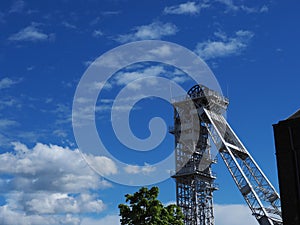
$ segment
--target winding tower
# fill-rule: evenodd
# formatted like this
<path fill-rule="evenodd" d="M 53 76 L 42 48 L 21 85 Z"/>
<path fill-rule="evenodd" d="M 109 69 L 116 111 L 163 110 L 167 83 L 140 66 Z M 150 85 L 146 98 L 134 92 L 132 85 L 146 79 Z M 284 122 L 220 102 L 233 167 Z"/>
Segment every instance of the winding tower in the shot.
<path fill-rule="evenodd" d="M 278 194 L 272 185 L 227 122 L 223 115 L 227 108 L 229 100 L 218 93 L 202 85 L 198 84 L 191 88 L 185 96 L 172 100 L 174 111 L 174 127 L 170 127 L 170 133 L 174 134 L 175 140 L 175 153 L 176 171 L 172 176 L 176 182 L 176 196 L 177 204 L 183 211 L 185 225 L 214 225 L 213 204 L 213 191 L 217 190 L 217 186 L 214 181 L 216 177 L 212 171 L 211 165 L 217 162 L 211 151 L 211 144 L 214 144 L 246 202 L 260 225 L 282 225 L 280 199 Z"/>

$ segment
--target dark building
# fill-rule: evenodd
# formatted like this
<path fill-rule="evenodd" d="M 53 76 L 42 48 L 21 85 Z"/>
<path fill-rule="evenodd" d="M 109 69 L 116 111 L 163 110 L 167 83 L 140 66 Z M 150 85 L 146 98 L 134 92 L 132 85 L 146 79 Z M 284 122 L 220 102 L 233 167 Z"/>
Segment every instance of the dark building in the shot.
<path fill-rule="evenodd" d="M 287 119 L 279 122 L 278 124 L 273 125 L 275 139 L 276 153 L 278 172 L 280 193 L 282 210 L 283 225 L 300 225 L 300 110 Z"/>

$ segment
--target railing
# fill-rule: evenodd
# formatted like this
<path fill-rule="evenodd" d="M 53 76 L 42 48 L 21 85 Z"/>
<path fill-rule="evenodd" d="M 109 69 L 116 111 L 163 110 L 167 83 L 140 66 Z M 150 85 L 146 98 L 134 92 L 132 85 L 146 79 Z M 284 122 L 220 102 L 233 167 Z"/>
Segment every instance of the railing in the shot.
<path fill-rule="evenodd" d="M 187 94 L 182 96 L 174 97 L 171 100 L 172 103 L 186 101 L 199 98 L 203 98 L 214 97 L 219 103 L 223 103 L 227 104 L 229 103 L 229 99 L 223 96 L 217 92 L 210 89 L 205 89 L 203 92 L 195 93 L 194 92 L 192 96 L 190 96 Z"/>

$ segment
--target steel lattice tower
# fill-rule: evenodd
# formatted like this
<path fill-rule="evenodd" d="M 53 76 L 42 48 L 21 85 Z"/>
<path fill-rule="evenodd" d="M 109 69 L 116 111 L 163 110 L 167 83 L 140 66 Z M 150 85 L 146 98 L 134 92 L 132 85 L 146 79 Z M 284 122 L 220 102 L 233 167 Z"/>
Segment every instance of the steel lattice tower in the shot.
<path fill-rule="evenodd" d="M 209 135 L 208 130 L 195 109 L 193 102 L 189 101 L 180 101 L 176 102 L 173 102 L 174 110 L 174 126 L 170 131 L 175 137 L 176 159 L 176 173 L 172 176 L 176 181 L 176 185 L 177 203 L 183 211 L 186 225 L 214 225 L 213 204 L 213 191 L 217 189 L 216 185 L 214 184 L 215 176 L 212 172 L 211 168 L 211 164 L 216 162 L 211 157 L 210 150 Z"/>
<path fill-rule="evenodd" d="M 214 143 L 238 188 L 243 196 L 250 209 L 260 225 L 282 225 L 280 201 L 279 195 L 253 159 L 245 147 L 236 135 L 223 116 L 223 114 L 227 108 L 229 101 L 218 93 L 202 85 L 196 85 L 189 90 L 187 95 L 182 98 L 173 100 L 174 112 L 174 127 L 170 128 L 170 133 L 174 134 L 175 138 L 176 158 L 176 173 L 172 176 L 176 181 L 176 191 L 177 203 L 181 208 L 183 212 L 185 225 L 214 225 L 213 206 L 213 191 L 217 189 L 214 183 L 215 177 L 212 172 L 211 166 L 215 161 L 212 157 L 210 145 L 210 140 Z"/>

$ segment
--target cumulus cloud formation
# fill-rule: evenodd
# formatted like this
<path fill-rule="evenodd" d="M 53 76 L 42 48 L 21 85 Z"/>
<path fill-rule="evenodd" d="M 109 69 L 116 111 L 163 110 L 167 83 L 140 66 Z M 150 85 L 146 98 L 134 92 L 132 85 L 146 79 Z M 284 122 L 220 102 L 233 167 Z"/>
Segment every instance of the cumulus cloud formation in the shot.
<path fill-rule="evenodd" d="M 54 38 L 54 34 L 48 34 L 44 32 L 38 28 L 38 24 L 32 23 L 31 25 L 26 27 L 22 29 L 18 32 L 14 34 L 13 34 L 7 39 L 10 41 L 40 41 L 53 40 Z"/>
<path fill-rule="evenodd" d="M 30 193 L 14 192 L 6 195 L 7 204 L 0 206 L 0 224 L 7 225 L 12 225 L 19 224 L 17 225 L 47 224 L 51 225 L 64 224 L 77 225 L 81 223 L 82 218 L 81 214 L 86 213 L 98 213 L 103 211 L 106 207 L 102 201 L 95 195 L 87 193 L 82 193 L 74 195 L 62 193 L 44 192 Z"/>
<path fill-rule="evenodd" d="M 78 149 L 72 150 L 66 147 L 37 143 L 33 148 L 29 148 L 25 145 L 19 142 L 13 142 L 13 151 L 0 154 L 0 188 L 6 200 L 6 204 L 0 207 L 0 224 L 71 224 L 80 224 L 81 220 L 79 214 L 86 213 L 98 213 L 103 211 L 106 207 L 104 203 L 92 190 L 97 190 L 111 186 L 111 184 L 100 177 L 87 165 Z M 100 167 L 103 173 L 110 174 L 117 172 L 116 167 L 113 162 L 105 157 L 93 157 L 89 155 L 88 157 Z"/>
<path fill-rule="evenodd" d="M 229 37 L 225 34 L 219 32 L 215 33 L 215 38 L 220 40 L 210 40 L 203 42 L 197 44 L 195 51 L 200 57 L 207 60 L 207 59 L 211 59 L 220 57 L 224 57 L 233 55 L 237 55 L 247 48 L 249 42 L 252 38 L 254 36 L 253 32 L 245 30 L 240 30 L 235 33 L 235 36 L 231 37 Z"/>
<path fill-rule="evenodd" d="M 178 29 L 174 24 L 170 23 L 153 22 L 153 23 L 146 25 L 139 26 L 134 28 L 132 33 L 121 35 L 120 35 L 115 39 L 118 41 L 122 43 L 133 41 L 149 39 L 160 39 L 165 36 L 175 35 L 178 31 Z"/>
<path fill-rule="evenodd" d="M 7 152 L 0 155 L 0 174 L 8 174 L 13 177 L 2 184 L 0 189 L 6 191 L 12 190 L 29 192 L 40 191 L 47 191 L 78 192 L 90 189 L 97 189 L 102 187 L 106 187 L 108 183 L 103 181 L 86 163 L 82 157 L 78 149 L 73 150 L 55 145 L 46 145 L 38 142 L 32 149 L 21 143 L 15 141 L 14 146 L 14 152 Z M 116 167 L 112 160 L 102 157 L 98 158 L 96 157 L 90 160 L 100 165 L 99 168 L 102 164 L 101 170 L 105 174 L 109 174 L 116 173 Z M 90 158 L 92 156 L 86 156 Z"/>
<path fill-rule="evenodd" d="M 167 14 L 178 14 L 176 15 L 185 14 L 194 15 L 199 13 L 202 8 L 206 8 L 210 6 L 209 5 L 205 3 L 201 4 L 202 5 L 195 3 L 197 2 L 187 2 L 181 4 L 167 7 L 164 9 L 164 13 Z"/>
<path fill-rule="evenodd" d="M 28 200 L 24 202 L 25 207 L 27 212 L 39 214 L 48 214 L 69 213 L 82 213 L 101 212 L 105 207 L 103 201 L 92 195 L 88 193 L 82 193 L 74 196 L 64 193 L 53 193 L 39 192 L 41 193 L 31 194 L 27 195 L 26 197 Z"/>

